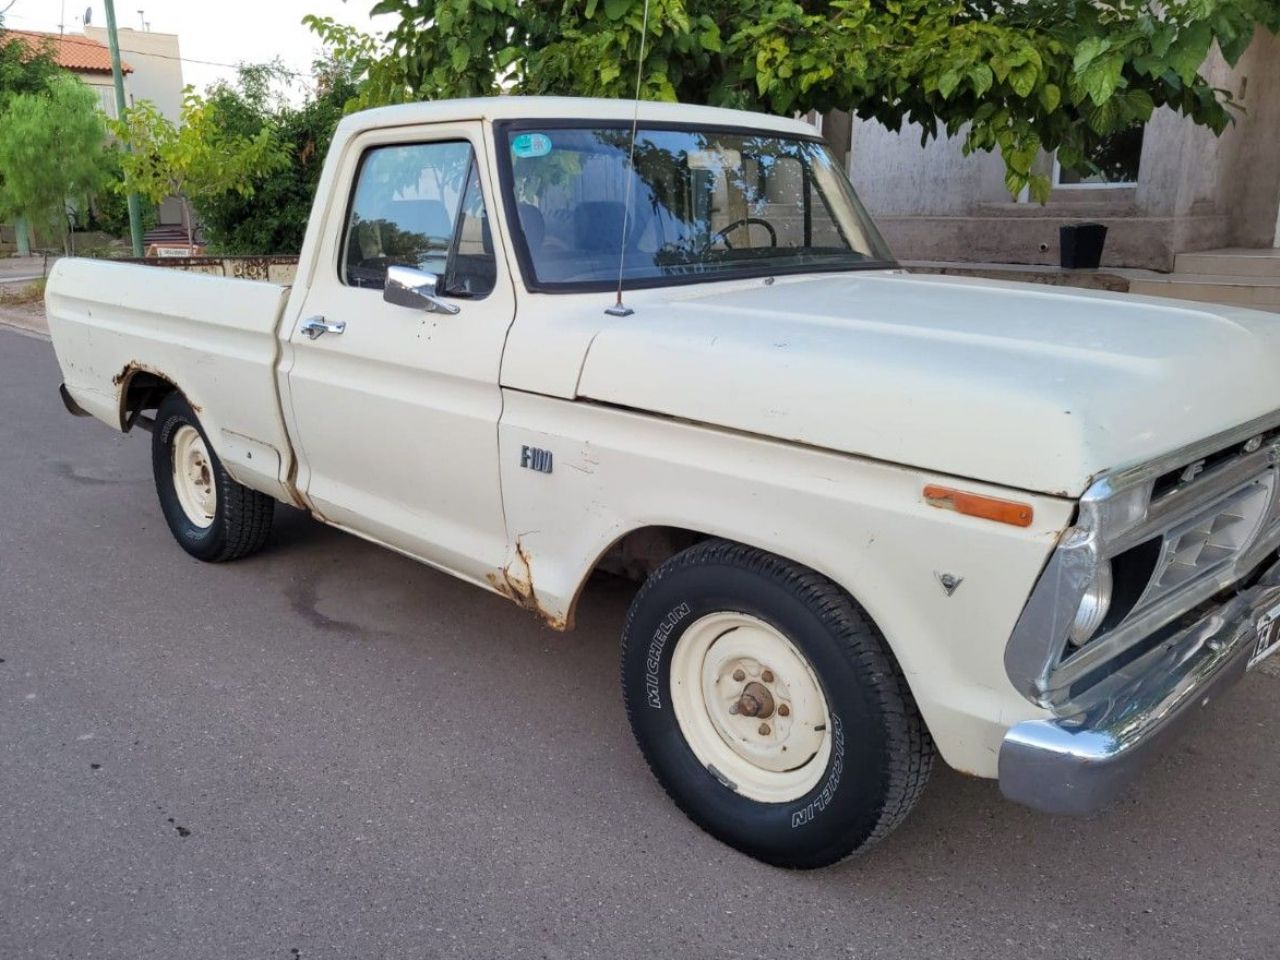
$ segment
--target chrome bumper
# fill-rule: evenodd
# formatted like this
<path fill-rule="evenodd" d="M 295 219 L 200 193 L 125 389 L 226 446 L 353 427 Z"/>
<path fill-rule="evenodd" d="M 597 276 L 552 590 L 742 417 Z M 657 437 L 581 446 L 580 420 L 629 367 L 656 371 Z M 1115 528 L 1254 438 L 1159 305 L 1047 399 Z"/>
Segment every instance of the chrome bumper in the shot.
<path fill-rule="evenodd" d="M 1178 726 L 1244 676 L 1255 645 L 1259 619 L 1280 603 L 1280 563 L 1275 564 L 1251 587 L 1090 690 L 1085 701 L 1072 714 L 1048 720 L 1025 721 L 1012 727 L 1004 738 L 999 757 L 999 782 L 1003 795 L 1014 801 L 1048 813 L 1081 815 L 1096 811 L 1117 795 L 1145 761 Z"/>

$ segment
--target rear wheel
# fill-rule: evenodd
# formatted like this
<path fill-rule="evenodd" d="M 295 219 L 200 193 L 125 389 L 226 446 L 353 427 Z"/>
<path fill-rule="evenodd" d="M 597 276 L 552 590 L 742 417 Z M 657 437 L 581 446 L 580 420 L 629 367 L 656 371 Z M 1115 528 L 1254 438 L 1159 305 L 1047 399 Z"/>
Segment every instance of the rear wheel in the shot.
<path fill-rule="evenodd" d="M 883 838 L 903 820 L 922 792 L 932 767 L 934 749 L 905 682 L 872 622 L 843 590 L 812 571 L 762 551 L 726 541 L 706 541 L 674 557 L 655 572 L 636 597 L 629 614 L 624 641 L 622 677 L 629 718 L 646 760 L 665 789 L 688 816 L 711 834 L 754 857 L 779 866 L 810 868 L 828 865 Z"/>
<path fill-rule="evenodd" d="M 153 472 L 160 504 L 170 530 L 181 547 L 197 559 L 218 562 L 241 558 L 261 548 L 269 534 L 274 510 L 274 499 L 235 482 L 222 466 L 189 402 L 180 394 L 173 391 L 160 404 L 152 437 Z"/>

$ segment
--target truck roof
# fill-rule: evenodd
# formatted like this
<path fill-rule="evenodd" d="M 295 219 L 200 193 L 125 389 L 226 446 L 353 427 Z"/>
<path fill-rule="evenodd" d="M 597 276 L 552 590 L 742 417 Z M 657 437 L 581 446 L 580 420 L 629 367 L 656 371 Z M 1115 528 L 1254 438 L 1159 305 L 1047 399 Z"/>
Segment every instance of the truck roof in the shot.
<path fill-rule="evenodd" d="M 339 133 L 348 136 L 371 129 L 453 121 L 522 119 L 631 121 L 636 109 L 635 101 L 628 99 L 522 96 L 496 96 L 491 97 L 429 101 L 375 108 L 350 115 L 341 122 Z M 753 112 L 687 104 L 640 101 L 638 112 L 640 121 L 745 127 L 809 136 L 816 132 L 813 126 L 801 120 Z"/>

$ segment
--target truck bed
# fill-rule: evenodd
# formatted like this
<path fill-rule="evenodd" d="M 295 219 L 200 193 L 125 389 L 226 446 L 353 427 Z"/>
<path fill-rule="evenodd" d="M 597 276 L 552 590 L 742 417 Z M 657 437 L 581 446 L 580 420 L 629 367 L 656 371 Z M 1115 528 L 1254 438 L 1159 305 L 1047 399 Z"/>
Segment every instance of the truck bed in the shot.
<path fill-rule="evenodd" d="M 290 447 L 281 412 L 276 370 L 280 347 L 277 330 L 288 299 L 289 287 L 274 283 L 217 277 L 132 264 L 72 258 L 58 261 L 49 277 L 46 295 L 48 323 L 69 395 L 84 411 L 118 429 L 124 429 L 124 395 L 134 377 L 146 373 L 174 383 L 200 414 L 215 451 L 233 476 L 244 484 L 278 496 L 287 496 L 284 481 L 291 461 Z"/>

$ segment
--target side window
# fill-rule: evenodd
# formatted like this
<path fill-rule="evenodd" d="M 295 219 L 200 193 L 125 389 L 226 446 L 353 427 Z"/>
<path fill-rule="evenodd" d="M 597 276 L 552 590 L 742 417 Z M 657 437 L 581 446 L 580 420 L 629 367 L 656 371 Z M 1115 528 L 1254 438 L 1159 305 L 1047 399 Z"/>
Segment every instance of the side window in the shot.
<path fill-rule="evenodd" d="M 340 274 L 343 284 L 382 290 L 389 265 L 410 266 L 440 276 L 443 294 L 479 298 L 492 291 L 496 275 L 496 265 L 488 219 L 471 144 L 463 140 L 434 143 L 381 147 L 368 150 L 362 158 L 346 223 Z"/>

